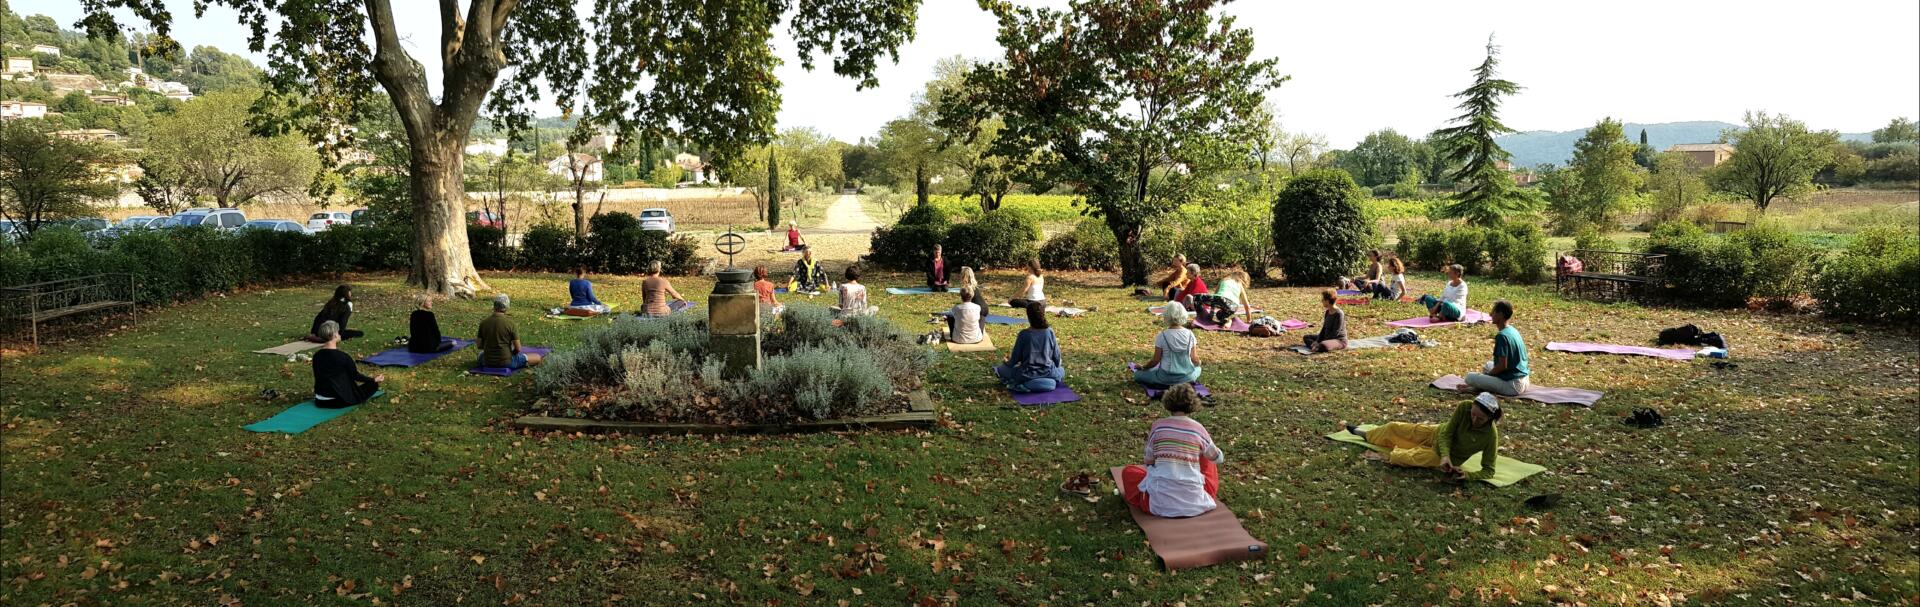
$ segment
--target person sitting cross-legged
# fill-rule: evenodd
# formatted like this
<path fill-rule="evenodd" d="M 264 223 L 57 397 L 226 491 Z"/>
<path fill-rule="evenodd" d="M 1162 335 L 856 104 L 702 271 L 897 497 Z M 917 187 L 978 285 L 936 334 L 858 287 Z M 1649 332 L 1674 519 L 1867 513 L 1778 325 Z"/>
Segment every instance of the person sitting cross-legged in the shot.
<path fill-rule="evenodd" d="M 1459 264 L 1452 264 L 1445 270 L 1450 279 L 1438 297 L 1431 294 L 1422 295 L 1418 302 L 1429 310 L 1429 319 L 1434 321 L 1457 322 L 1463 319 L 1467 308 L 1468 286 L 1464 279 L 1464 267 Z"/>
<path fill-rule="evenodd" d="M 1437 468 L 1459 480 L 1479 480 L 1493 477 L 1498 459 L 1499 432 L 1496 423 L 1503 415 L 1497 396 L 1482 392 L 1472 401 L 1458 405 L 1448 420 L 1440 425 L 1403 422 L 1388 423 L 1363 432 L 1354 424 L 1344 424 L 1347 432 L 1361 437 L 1372 445 L 1389 448 L 1387 453 L 1368 450 L 1361 456 L 1397 466 L 1428 468 Z M 1458 467 L 1476 453 L 1481 454 L 1480 469 L 1469 475 Z"/>
<path fill-rule="evenodd" d="M 985 312 L 981 306 L 973 301 L 975 296 L 964 287 L 959 290 L 958 303 L 951 308 L 946 319 L 948 330 L 947 341 L 958 344 L 979 344 L 985 337 L 984 324 L 980 319 Z"/>
<path fill-rule="evenodd" d="M 941 245 L 935 244 L 932 250 L 932 255 L 926 277 L 926 286 L 931 292 L 943 293 L 948 291 L 948 270 Z"/>
<path fill-rule="evenodd" d="M 1326 289 L 1320 294 L 1324 312 L 1321 330 L 1316 334 L 1304 336 L 1303 343 L 1313 352 L 1327 352 L 1345 349 L 1348 338 L 1344 311 L 1338 306 L 1335 290 Z"/>
<path fill-rule="evenodd" d="M 575 276 L 568 284 L 570 302 L 565 310 L 569 315 L 588 316 L 594 316 L 607 313 L 611 308 L 595 296 L 592 283 L 588 280 L 585 266 L 577 266 Z"/>
<path fill-rule="evenodd" d="M 348 323 L 354 311 L 351 285 L 342 284 L 337 286 L 332 296 L 312 321 L 309 335 L 304 339 L 313 343 L 326 343 L 319 335 L 319 327 L 323 322 L 333 321 L 337 326 L 337 336 L 343 340 L 356 338 L 362 336 L 364 332 L 348 328 Z"/>
<path fill-rule="evenodd" d="M 1514 311 L 1512 304 L 1505 300 L 1499 300 L 1494 303 L 1490 316 L 1493 323 L 1498 329 L 1493 339 L 1494 345 L 1491 360 L 1484 364 L 1480 373 L 1468 373 L 1457 390 L 1468 393 L 1480 391 L 1490 392 L 1502 396 L 1513 397 L 1525 392 L 1530 386 L 1530 366 L 1525 344 L 1518 329 L 1510 325 Z"/>
<path fill-rule="evenodd" d="M 1044 303 L 1032 302 L 1025 307 L 1029 327 L 1020 331 L 1008 359 L 1003 363 L 994 367 L 994 372 L 1006 388 L 1014 392 L 1026 393 L 1047 392 L 1056 389 L 1064 379 L 1065 375 L 1061 351 L 1055 334 L 1048 324 Z"/>
<path fill-rule="evenodd" d="M 759 306 L 765 313 L 778 316 L 786 309 L 777 299 L 774 285 L 768 278 L 768 273 L 764 265 L 759 265 L 754 268 L 754 281 L 753 286 Z"/>
<path fill-rule="evenodd" d="M 642 282 L 643 305 L 640 316 L 653 318 L 666 317 L 674 312 L 671 302 L 677 302 L 685 300 L 664 276 L 662 263 L 658 260 L 650 262 L 647 275 Z"/>
<path fill-rule="evenodd" d="M 829 288 L 827 276 L 825 271 L 814 258 L 811 248 L 802 251 L 801 259 L 796 261 L 793 269 L 792 276 L 788 285 L 790 293 L 799 293 L 811 295 L 817 295 Z"/>
<path fill-rule="evenodd" d="M 506 293 L 500 293 L 493 298 L 493 313 L 480 323 L 477 335 L 479 350 L 479 366 L 516 369 L 539 365 L 542 359 L 541 355 L 522 352 L 522 346 L 515 326 L 508 314 L 510 299 Z"/>
<path fill-rule="evenodd" d="M 1197 341 L 1195 335 L 1187 326 L 1189 319 L 1188 311 L 1178 302 L 1168 302 L 1162 314 L 1162 320 L 1165 327 L 1155 338 L 1153 358 L 1134 372 L 1134 380 L 1147 388 L 1161 389 L 1197 381 L 1203 369 L 1193 354 Z"/>
<path fill-rule="evenodd" d="M 786 234 L 788 242 L 787 247 L 783 250 L 790 251 L 806 250 L 808 246 L 797 227 L 797 221 L 789 220 L 789 228 Z"/>
<path fill-rule="evenodd" d="M 836 290 L 838 294 L 838 305 L 831 308 L 838 316 L 845 317 L 868 315 L 872 315 L 879 311 L 877 307 L 869 305 L 866 287 L 858 282 L 861 274 L 858 265 L 849 265 L 844 272 L 844 282 L 837 286 Z"/>
<path fill-rule="evenodd" d="M 449 351 L 455 346 L 453 340 L 443 336 L 437 323 L 437 318 L 432 310 L 433 300 L 431 294 L 421 293 L 416 296 L 417 309 L 409 316 L 409 334 L 407 348 L 412 353 L 426 354 Z"/>
<path fill-rule="evenodd" d="M 1181 384 L 1170 387 L 1161 400 L 1169 415 L 1152 423 L 1146 438 L 1143 463 L 1122 467 L 1119 491 L 1125 502 L 1157 517 L 1182 518 L 1204 514 L 1216 508 L 1219 485 L 1217 466 L 1224 463 L 1225 457 L 1204 426 L 1190 417 L 1203 402 L 1190 385 Z"/>
<path fill-rule="evenodd" d="M 384 381 L 384 375 L 369 377 L 360 373 L 353 358 L 338 349 L 340 338 L 338 323 L 330 320 L 321 322 L 315 334 L 322 339 L 322 347 L 314 354 L 311 362 L 314 379 L 314 405 L 321 408 L 341 408 L 354 406 L 363 403 L 379 390 L 379 383 Z"/>

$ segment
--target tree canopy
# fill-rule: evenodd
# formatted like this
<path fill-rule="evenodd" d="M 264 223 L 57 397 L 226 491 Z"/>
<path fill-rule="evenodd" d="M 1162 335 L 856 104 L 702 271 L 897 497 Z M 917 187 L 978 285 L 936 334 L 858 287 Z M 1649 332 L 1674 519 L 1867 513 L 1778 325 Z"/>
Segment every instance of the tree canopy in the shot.
<path fill-rule="evenodd" d="M 1465 187 L 1442 212 L 1445 216 L 1461 218 L 1479 225 L 1495 225 L 1501 223 L 1507 215 L 1527 210 L 1531 205 L 1530 198 L 1518 191 L 1505 165 L 1512 156 L 1498 145 L 1496 137 L 1516 131 L 1499 122 L 1498 111 L 1502 98 L 1516 93 L 1522 88 L 1513 82 L 1497 77 L 1499 49 L 1489 36 L 1484 61 L 1473 70 L 1474 83 L 1454 96 L 1462 100 L 1458 107 L 1464 112 L 1454 119 L 1454 125 L 1436 131 L 1439 160 L 1459 168 L 1451 175 L 1455 181 L 1464 183 Z"/>
<path fill-rule="evenodd" d="M 1811 189 L 1813 177 L 1830 163 L 1833 143 L 1839 138 L 1833 131 L 1812 131 L 1802 122 L 1762 111 L 1746 113 L 1743 128 L 1730 129 L 1723 136 L 1735 147 L 1732 156 L 1709 173 L 1710 182 L 1718 189 L 1748 198 L 1763 213 L 1776 198 L 1803 193 Z"/>
<path fill-rule="evenodd" d="M 1389 128 L 1368 134 L 1360 143 L 1340 156 L 1339 167 L 1345 169 L 1359 185 L 1369 187 L 1386 184 L 1411 183 L 1416 184 L 1420 182 L 1423 165 L 1421 161 L 1421 144 Z"/>
<path fill-rule="evenodd" d="M 260 95 L 258 90 L 236 89 L 204 95 L 184 104 L 175 114 L 158 118 L 146 139 L 141 164 L 158 170 L 164 175 L 178 175 L 195 195 L 207 197 L 223 207 L 238 206 L 263 197 L 285 197 L 303 195 L 320 169 L 320 160 L 311 146 L 296 135 L 261 136 L 248 127 L 249 109 Z"/>
<path fill-rule="evenodd" d="M 18 119 L 0 122 L 0 218 L 16 222 L 29 236 L 45 222 L 89 215 L 94 201 L 114 197 L 119 188 L 101 168 L 118 162 L 115 152 L 101 143 L 78 141 L 52 135 L 44 122 L 36 119 Z"/>
<path fill-rule="evenodd" d="M 1627 140 L 1621 123 L 1610 118 L 1604 118 L 1591 128 L 1575 144 L 1575 150 L 1567 173 L 1570 180 L 1565 188 L 1555 189 L 1549 196 L 1549 208 L 1557 220 L 1559 231 L 1571 234 L 1582 227 L 1593 226 L 1605 231 L 1613 229 L 1618 217 L 1625 212 L 1643 181 L 1643 177 L 1634 157 L 1639 146 Z"/>

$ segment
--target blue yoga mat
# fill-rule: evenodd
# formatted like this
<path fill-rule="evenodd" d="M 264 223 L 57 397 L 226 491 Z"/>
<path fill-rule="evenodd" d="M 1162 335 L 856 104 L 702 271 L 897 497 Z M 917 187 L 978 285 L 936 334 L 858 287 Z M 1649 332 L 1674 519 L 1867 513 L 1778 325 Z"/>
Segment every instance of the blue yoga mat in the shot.
<path fill-rule="evenodd" d="M 1016 325 L 1027 324 L 1026 318 L 1022 318 L 992 314 L 986 314 L 984 320 L 987 324 L 1008 325 Z M 952 316 L 951 312 L 939 312 L 935 314 L 944 318 L 948 318 Z"/>
<path fill-rule="evenodd" d="M 365 358 L 359 362 L 378 366 L 411 367 L 424 364 L 445 355 L 462 350 L 476 342 L 457 338 L 442 338 L 453 342 L 453 347 L 448 350 L 431 353 L 414 353 L 409 351 L 404 347 L 386 350 Z"/>
<path fill-rule="evenodd" d="M 502 377 L 509 377 L 519 370 L 503 367 L 483 367 L 477 366 L 468 370 L 467 373 L 472 374 L 497 376 Z M 536 354 L 544 356 L 550 353 L 553 349 L 542 347 L 524 347 L 519 351 L 523 354 Z"/>
<path fill-rule="evenodd" d="M 345 414 L 357 408 L 357 406 L 338 408 L 322 408 L 317 406 L 314 401 L 310 400 L 294 406 L 267 419 L 243 427 L 244 430 L 261 433 L 276 432 L 291 434 L 299 434 L 319 424 Z M 368 400 L 381 397 L 385 391 L 376 391 Z"/>
<path fill-rule="evenodd" d="M 937 292 L 925 287 L 895 288 L 891 287 L 884 290 L 889 294 L 894 295 L 915 295 L 938 294 L 946 294 L 942 292 Z"/>

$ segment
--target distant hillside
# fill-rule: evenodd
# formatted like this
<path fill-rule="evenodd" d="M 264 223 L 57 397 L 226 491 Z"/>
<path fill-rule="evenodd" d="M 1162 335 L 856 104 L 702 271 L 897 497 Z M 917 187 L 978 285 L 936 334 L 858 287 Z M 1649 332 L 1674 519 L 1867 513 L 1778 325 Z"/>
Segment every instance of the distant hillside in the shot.
<path fill-rule="evenodd" d="M 1580 129 L 1560 132 L 1546 131 L 1528 131 L 1505 136 L 1496 141 L 1513 156 L 1513 164 L 1517 167 L 1531 167 L 1543 164 L 1566 164 L 1571 158 L 1575 143 L 1587 132 L 1586 127 Z M 1629 140 L 1638 141 L 1640 130 L 1645 129 L 1651 146 L 1658 150 L 1663 150 L 1672 145 L 1686 143 L 1709 143 L 1718 141 L 1723 131 L 1739 126 L 1719 121 L 1690 121 L 1653 124 L 1625 123 L 1624 131 Z M 1870 140 L 1869 133 L 1843 133 L 1842 140 Z"/>

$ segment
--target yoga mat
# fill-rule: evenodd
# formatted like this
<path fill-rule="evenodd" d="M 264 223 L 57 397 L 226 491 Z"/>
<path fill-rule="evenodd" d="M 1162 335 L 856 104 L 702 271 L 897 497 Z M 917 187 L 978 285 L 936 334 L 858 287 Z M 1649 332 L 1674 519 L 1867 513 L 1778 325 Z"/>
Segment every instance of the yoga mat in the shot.
<path fill-rule="evenodd" d="M 1336 299 L 1336 303 L 1340 305 L 1367 305 L 1377 300 L 1370 297 L 1364 297 L 1360 298 L 1342 298 Z M 1403 297 L 1396 301 L 1408 303 L 1416 302 L 1416 299 L 1409 297 Z"/>
<path fill-rule="evenodd" d="M 475 343 L 474 341 L 455 338 L 451 338 L 454 346 L 448 350 L 431 353 L 415 353 L 408 351 L 406 347 L 395 348 L 383 351 L 360 360 L 361 363 L 370 364 L 378 366 L 411 367 L 424 364 L 445 355 L 457 352 Z"/>
<path fill-rule="evenodd" d="M 898 288 L 889 287 L 884 290 L 889 294 L 894 295 L 915 295 L 938 294 L 947 294 L 952 292 L 937 292 L 925 287 L 920 287 Z"/>
<path fill-rule="evenodd" d="M 308 400 L 285 410 L 267 419 L 243 427 L 244 430 L 261 433 L 278 432 L 289 434 L 299 434 L 319 424 L 340 416 L 357 408 L 357 406 L 338 408 L 322 408 L 317 406 L 313 400 Z M 367 401 L 383 396 L 384 391 L 376 391 Z"/>
<path fill-rule="evenodd" d="M 1187 518 L 1160 518 L 1127 504 L 1131 516 L 1146 536 L 1149 545 L 1168 570 L 1186 569 L 1227 562 L 1262 558 L 1267 553 L 1267 545 L 1248 534 L 1230 509 L 1222 502 L 1216 501 L 1217 507 L 1201 515 Z M 1121 466 L 1109 469 L 1116 487 L 1121 485 Z"/>
<path fill-rule="evenodd" d="M 697 302 L 689 300 L 668 302 L 669 311 L 667 315 L 671 316 L 693 308 L 697 306 Z M 657 317 L 648 316 L 643 312 L 634 312 L 633 316 L 644 319 Z"/>
<path fill-rule="evenodd" d="M 1591 407 L 1602 397 L 1603 392 L 1574 388 L 1559 388 L 1534 385 L 1516 397 L 1500 397 L 1504 398 L 1520 398 L 1550 404 L 1573 404 Z M 1450 391 L 1455 390 L 1465 382 L 1461 376 L 1449 374 L 1432 382 L 1432 387 Z"/>
<path fill-rule="evenodd" d="M 1082 398 L 1070 388 L 1063 384 L 1055 389 L 1047 392 L 1027 393 L 1009 392 L 1015 402 L 1022 406 L 1030 407 L 1051 405 L 1078 401 Z"/>
<path fill-rule="evenodd" d="M 1164 394 L 1165 390 L 1149 387 L 1136 382 L 1136 385 L 1140 385 L 1146 392 L 1149 399 L 1158 399 Z M 1198 395 L 1204 397 L 1208 397 L 1212 394 L 1204 385 L 1196 381 L 1191 383 Z M 1129 362 L 1127 366 L 1129 372 L 1138 371 L 1140 367 L 1138 363 Z"/>
<path fill-rule="evenodd" d="M 1089 310 L 1075 307 L 1045 306 L 1044 308 L 1046 313 L 1054 315 L 1063 315 L 1066 317 L 1077 317 L 1088 312 Z M 997 307 L 1006 308 L 1015 308 L 1011 304 L 1007 303 L 996 304 Z"/>
<path fill-rule="evenodd" d="M 1281 327 L 1288 330 L 1296 330 L 1306 328 L 1311 326 L 1311 323 L 1295 319 L 1287 319 L 1279 322 Z"/>
<path fill-rule="evenodd" d="M 1008 325 L 1022 325 L 1026 324 L 1025 318 L 1019 318 L 1008 316 L 992 314 L 988 314 L 984 316 L 984 320 L 987 324 Z M 951 317 L 952 313 L 948 311 L 933 313 L 943 318 Z"/>
<path fill-rule="evenodd" d="M 1480 480 L 1496 487 L 1505 487 L 1545 470 L 1544 467 L 1518 460 L 1503 454 L 1498 457 L 1495 474 L 1488 478 Z M 1330 439 L 1340 442 L 1359 445 L 1383 453 L 1390 452 L 1389 448 L 1370 444 L 1362 437 L 1351 434 L 1343 429 L 1326 435 Z M 1476 453 L 1457 466 L 1470 473 L 1481 470 L 1481 453 Z M 1378 426 L 1369 424 L 1358 426 L 1362 432 L 1368 431 Z"/>
<path fill-rule="evenodd" d="M 1363 294 L 1363 291 L 1346 289 L 1340 289 L 1335 292 L 1337 296 L 1354 296 Z"/>
<path fill-rule="evenodd" d="M 487 375 L 503 377 L 508 377 L 512 375 L 520 369 L 513 369 L 502 367 L 483 367 L 477 366 L 467 370 L 467 374 Z M 538 354 L 544 356 L 550 353 L 553 349 L 544 347 L 524 347 L 519 351 L 523 354 Z"/>
<path fill-rule="evenodd" d="M 950 341 L 944 342 L 949 351 L 955 353 L 988 352 L 996 349 L 991 339 L 990 335 L 983 335 L 980 342 L 973 344 L 958 344 Z"/>
<path fill-rule="evenodd" d="M 1692 360 L 1696 356 L 1696 352 L 1686 349 L 1653 348 L 1649 347 L 1578 342 L 1549 342 L 1545 348 L 1550 351 L 1558 351 L 1574 353 L 1597 353 L 1645 356 L 1680 361 Z"/>
<path fill-rule="evenodd" d="M 1250 329 L 1250 325 L 1240 317 L 1236 316 L 1230 320 L 1228 325 L 1224 326 L 1210 322 L 1204 319 L 1195 318 L 1193 322 L 1194 327 L 1202 330 L 1241 333 L 1245 333 Z"/>
<path fill-rule="evenodd" d="M 1165 304 L 1161 305 L 1151 306 L 1146 309 L 1147 312 L 1154 315 L 1163 315 L 1165 310 Z M 1260 315 L 1264 314 L 1264 310 L 1255 306 L 1250 312 L 1255 315 Z M 1244 310 L 1240 310 L 1236 315 L 1243 316 L 1248 312 Z M 1189 309 L 1190 314 L 1193 311 Z"/>
<path fill-rule="evenodd" d="M 1475 324 L 1485 322 L 1490 322 L 1490 315 L 1476 310 L 1466 310 L 1461 321 L 1431 321 L 1427 316 L 1423 316 L 1399 321 L 1387 322 L 1387 326 L 1410 328 L 1428 328 L 1446 326 L 1458 324 Z"/>
<path fill-rule="evenodd" d="M 282 356 L 290 356 L 295 354 L 320 348 L 323 344 L 315 343 L 302 340 L 298 340 L 283 345 L 261 350 L 252 351 L 255 353 Z"/>

